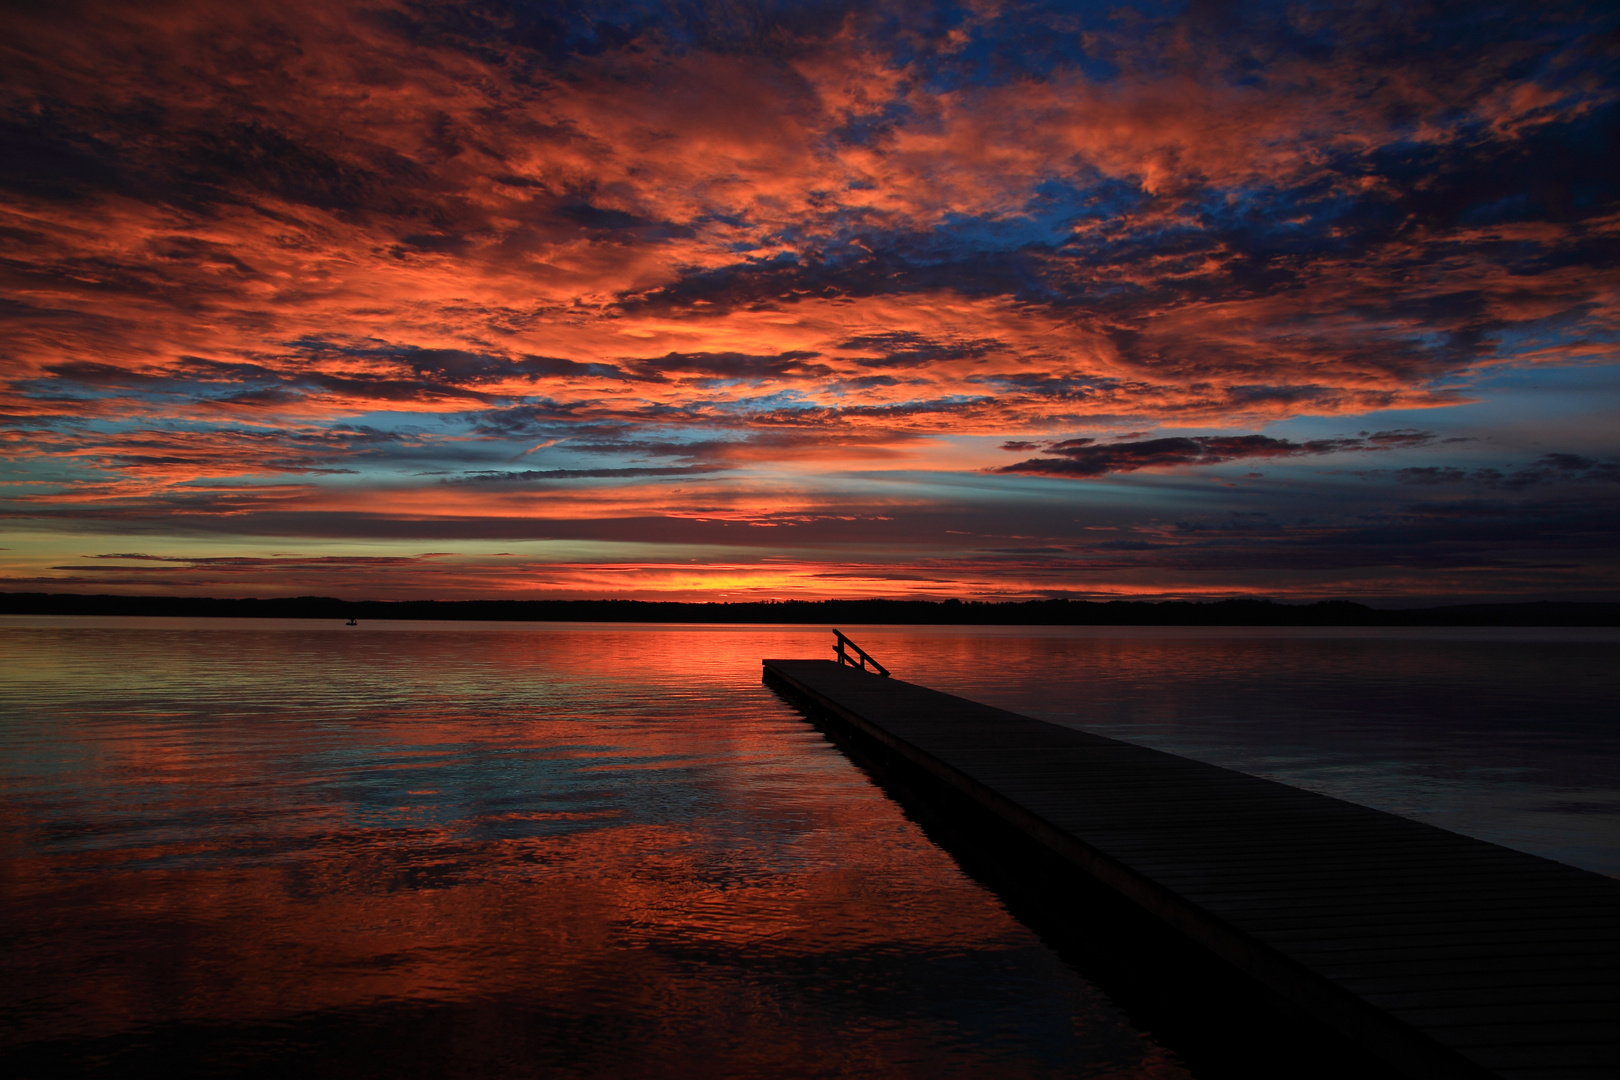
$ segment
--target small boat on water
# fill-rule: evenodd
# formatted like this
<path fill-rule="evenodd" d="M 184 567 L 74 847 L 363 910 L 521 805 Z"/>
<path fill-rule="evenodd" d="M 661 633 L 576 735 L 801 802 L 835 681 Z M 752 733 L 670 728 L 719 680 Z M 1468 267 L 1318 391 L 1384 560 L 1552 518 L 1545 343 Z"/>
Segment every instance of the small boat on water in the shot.
<path fill-rule="evenodd" d="M 345 625 L 350 626 L 357 626 L 358 624 L 356 618 L 351 617 Z"/>

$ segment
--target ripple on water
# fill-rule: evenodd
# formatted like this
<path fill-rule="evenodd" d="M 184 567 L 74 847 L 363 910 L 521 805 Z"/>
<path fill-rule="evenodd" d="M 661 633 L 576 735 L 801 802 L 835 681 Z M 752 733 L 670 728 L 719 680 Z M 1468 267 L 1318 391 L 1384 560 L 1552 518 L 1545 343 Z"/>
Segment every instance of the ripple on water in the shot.
<path fill-rule="evenodd" d="M 17 1074 L 66 1070 L 120 1074 L 146 1068 L 365 1074 L 798 1075 L 840 1074 L 1179 1077 L 1185 1070 L 963 873 L 860 772 L 758 683 L 760 656 L 824 653 L 823 634 L 799 629 L 368 627 L 356 631 L 293 623 L 14 620 L 0 624 L 6 716 L 0 723 L 0 820 L 8 883 L 0 899 L 1 1059 Z"/>

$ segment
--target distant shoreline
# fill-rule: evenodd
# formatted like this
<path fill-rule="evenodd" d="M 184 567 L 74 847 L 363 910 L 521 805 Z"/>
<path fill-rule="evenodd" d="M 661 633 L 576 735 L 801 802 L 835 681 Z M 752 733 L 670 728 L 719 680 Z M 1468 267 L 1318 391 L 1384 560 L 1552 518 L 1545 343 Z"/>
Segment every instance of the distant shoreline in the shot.
<path fill-rule="evenodd" d="M 1246 599 L 1210 601 L 1086 601 L 1056 600 L 988 603 L 951 601 L 855 600 L 711 603 L 619 600 L 348 601 L 330 597 L 230 598 L 29 593 L 0 593 L 0 615 L 43 615 L 572 622 L 1004 625 L 1457 627 L 1464 626 L 1581 627 L 1620 626 L 1620 603 L 1543 602 L 1452 605 L 1410 609 L 1377 609 L 1349 601 L 1324 601 L 1302 604 Z"/>

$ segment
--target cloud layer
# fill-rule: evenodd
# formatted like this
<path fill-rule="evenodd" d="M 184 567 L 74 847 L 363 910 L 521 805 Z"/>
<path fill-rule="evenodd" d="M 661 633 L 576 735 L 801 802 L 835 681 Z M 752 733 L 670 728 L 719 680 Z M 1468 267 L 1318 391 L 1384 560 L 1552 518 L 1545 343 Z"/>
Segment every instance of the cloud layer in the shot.
<path fill-rule="evenodd" d="M 1506 14 L 1465 4 L 1211 7 L 1031 5 L 669 5 L 398 2 L 219 6 L 179 0 L 148 5 L 70 4 L 0 15 L 0 321 L 0 452 L 7 464 L 0 509 L 19 529 L 192 530 L 199 535 L 327 537 L 327 523 L 362 515 L 408 533 L 527 535 L 533 519 L 616 543 L 631 522 L 911 520 L 912 530 L 859 550 L 753 548 L 747 559 L 923 564 L 936 508 L 1052 498 L 1032 477 L 1092 483 L 1200 476 L 1226 465 L 1358 470 L 1395 514 L 1415 490 L 1468 478 L 1503 495 L 1530 490 L 1510 477 L 1550 453 L 1607 461 L 1619 447 L 1522 435 L 1489 461 L 1437 431 L 1433 417 L 1558 371 L 1609 370 L 1620 325 L 1617 17 L 1601 5 L 1561 4 Z M 1601 472 L 1537 465 L 1540 486 L 1602 486 Z M 1296 519 L 1334 497 L 1296 485 Z M 1004 578 L 1007 592 L 1039 590 L 1027 573 Z M 1405 455 L 1371 471 L 1352 454 Z M 1035 453 L 1008 466 L 1001 442 Z"/>

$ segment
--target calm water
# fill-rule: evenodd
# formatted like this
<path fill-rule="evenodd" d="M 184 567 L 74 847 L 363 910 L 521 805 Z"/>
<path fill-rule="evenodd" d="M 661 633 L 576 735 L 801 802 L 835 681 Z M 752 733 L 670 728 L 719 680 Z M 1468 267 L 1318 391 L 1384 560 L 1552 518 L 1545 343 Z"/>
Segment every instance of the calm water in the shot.
<path fill-rule="evenodd" d="M 482 627 L 46 621 L 13 619 L 0 628 L 5 870 L 0 925 L 0 1073 L 175 1071 L 349 1075 L 1073 1075 L 1175 1077 L 1185 1072 L 928 841 L 865 776 L 759 683 L 761 655 L 824 650 L 825 631 Z"/>
<path fill-rule="evenodd" d="M 1524 629 L 1028 628 L 861 628 L 855 639 L 903 678 L 1017 711 L 1278 780 L 1620 878 L 1620 629 Z"/>
<path fill-rule="evenodd" d="M 760 657 L 831 655 L 825 630 L 799 627 L 510 626 L 8 618 L 0 628 L 0 1069 L 10 1075 L 132 1072 L 387 1075 L 936 1075 L 1172 1077 L 1188 1075 L 1177 1059 L 1010 916 L 837 751 L 758 682 Z M 903 678 L 1330 792 L 1612 874 L 1620 872 L 1619 636 L 1605 632 L 1460 634 L 847 628 Z"/>

